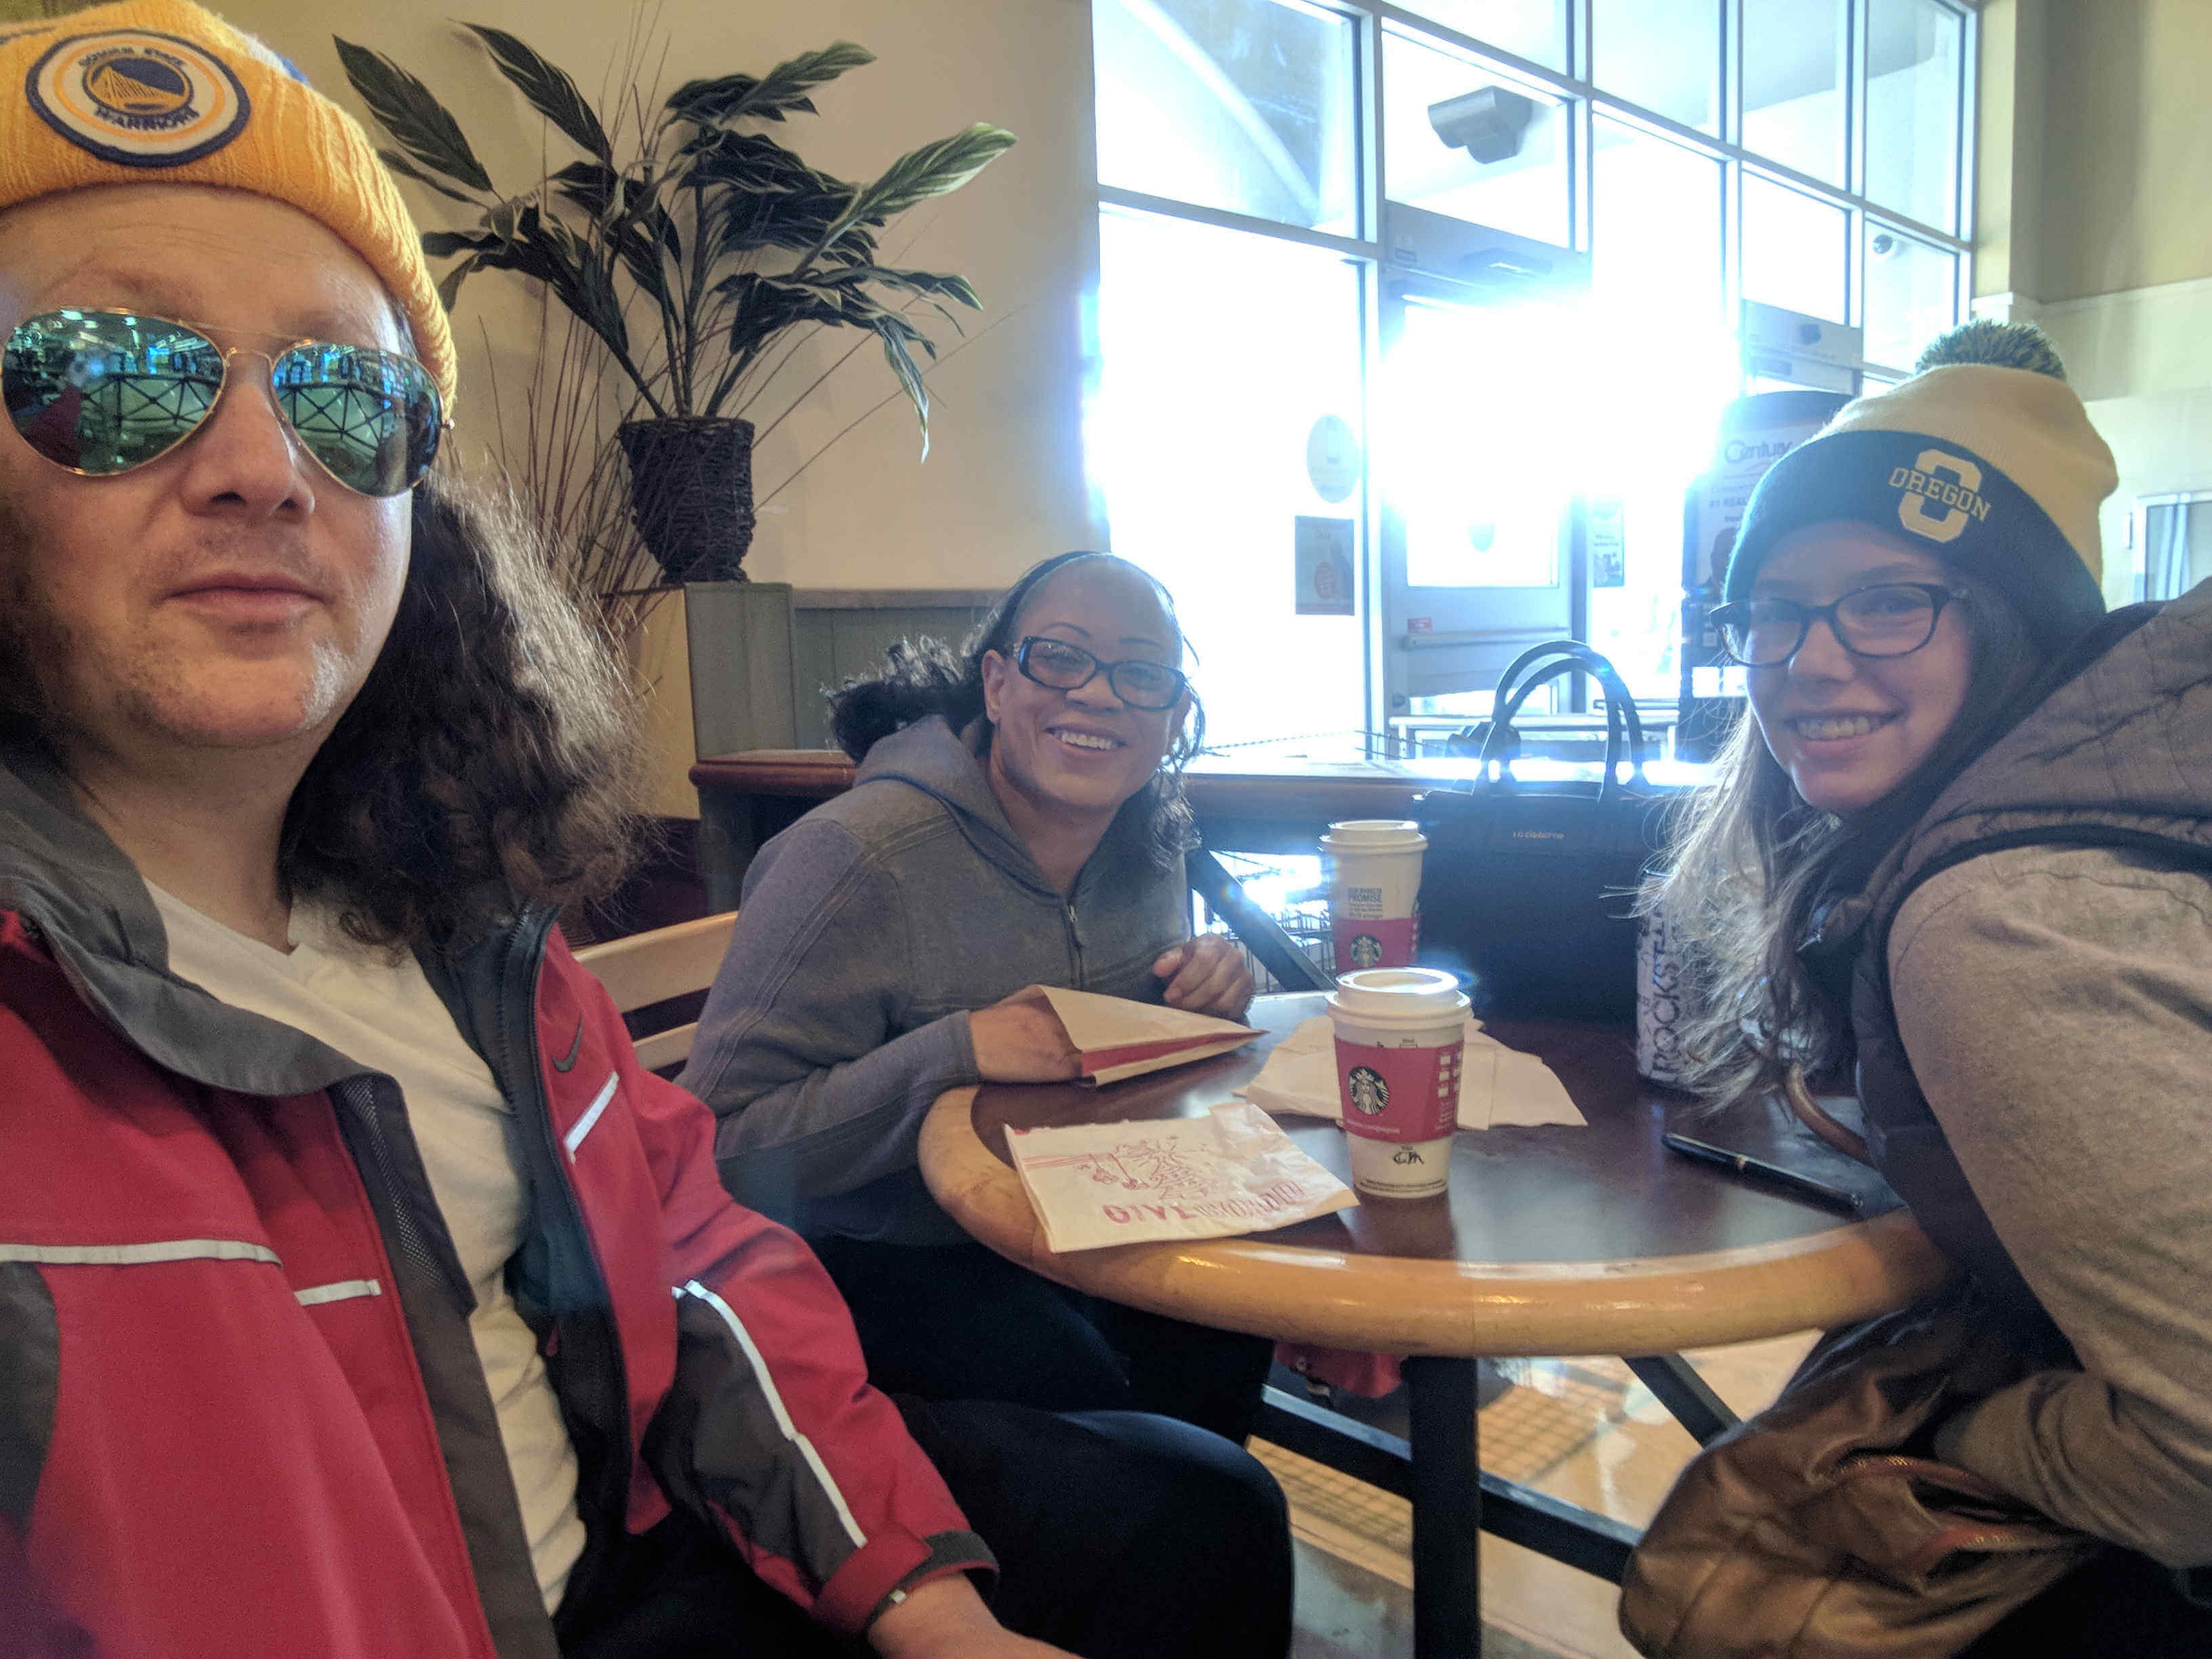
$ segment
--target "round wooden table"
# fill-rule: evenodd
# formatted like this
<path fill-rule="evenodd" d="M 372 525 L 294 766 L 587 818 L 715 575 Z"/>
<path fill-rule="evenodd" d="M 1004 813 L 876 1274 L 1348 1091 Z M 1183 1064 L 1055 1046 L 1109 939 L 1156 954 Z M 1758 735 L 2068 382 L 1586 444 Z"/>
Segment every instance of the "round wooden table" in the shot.
<path fill-rule="evenodd" d="M 1666 1151 L 1662 1133 L 1696 1110 L 1690 1097 L 1638 1079 L 1629 1032 L 1563 1021 L 1492 1022 L 1485 1029 L 1510 1047 L 1539 1054 L 1563 1081 L 1588 1127 L 1500 1127 L 1455 1137 L 1449 1194 L 1420 1200 L 1364 1200 L 1358 1208 L 1261 1235 L 1052 1253 L 1006 1152 L 1005 1128 L 1193 1116 L 1224 1100 L 1257 1072 L 1273 1041 L 1323 1007 L 1318 994 L 1261 999 L 1250 1018 L 1268 1035 L 1234 1054 L 1109 1086 L 994 1085 L 951 1091 L 939 1100 L 921 1132 L 921 1168 L 935 1198 L 972 1236 L 1047 1278 L 1110 1300 L 1208 1325 L 1284 1340 L 1413 1356 L 1405 1368 L 1411 1408 L 1417 1656 L 1478 1652 L 1474 1540 L 1483 1488 L 1505 1489 L 1476 1473 L 1472 1433 L 1474 1356 L 1625 1355 L 1702 1439 L 1727 1418 L 1673 1351 L 1834 1326 L 1903 1305 L 1942 1285 L 1949 1267 L 1877 1176 L 1800 1132 L 1776 1103 L 1677 1123 L 1696 1138 L 1776 1160 L 1862 1197 L 1864 1216 L 1855 1219 Z M 1278 1119 L 1300 1148 L 1349 1181 L 1341 1130 L 1316 1119 Z"/>

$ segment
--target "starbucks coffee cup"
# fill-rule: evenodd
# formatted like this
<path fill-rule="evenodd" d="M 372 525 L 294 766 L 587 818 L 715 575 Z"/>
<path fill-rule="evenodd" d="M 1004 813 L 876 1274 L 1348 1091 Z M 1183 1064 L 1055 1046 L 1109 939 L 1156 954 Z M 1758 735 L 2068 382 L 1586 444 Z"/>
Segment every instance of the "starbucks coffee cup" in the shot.
<path fill-rule="evenodd" d="M 1350 820 L 1332 823 L 1318 844 L 1328 866 L 1331 920 L 1337 973 L 1408 966 L 1413 962 L 1419 935 L 1418 899 L 1426 840 L 1414 822 L 1401 820 Z"/>
<path fill-rule="evenodd" d="M 1419 1198 L 1445 1192 L 1456 1122 L 1468 1001 L 1453 975 L 1433 969 L 1396 968 L 1355 971 L 1340 975 L 1328 1004 L 1334 1028 L 1340 1102 L 1355 1189 L 1374 1196 Z"/>

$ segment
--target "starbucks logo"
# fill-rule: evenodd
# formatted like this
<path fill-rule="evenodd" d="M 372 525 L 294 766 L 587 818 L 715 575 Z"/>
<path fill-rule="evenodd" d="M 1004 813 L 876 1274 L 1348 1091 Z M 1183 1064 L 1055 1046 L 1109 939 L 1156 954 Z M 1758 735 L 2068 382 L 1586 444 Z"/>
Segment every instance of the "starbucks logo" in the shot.
<path fill-rule="evenodd" d="M 1381 962 L 1382 948 L 1378 939 L 1371 934 L 1360 933 L 1354 936 L 1349 945 L 1350 954 L 1356 968 L 1364 969 L 1376 966 Z"/>
<path fill-rule="evenodd" d="M 1388 1084 L 1379 1073 L 1368 1066 L 1362 1066 L 1354 1067 L 1347 1079 L 1352 1107 L 1365 1115 L 1373 1116 L 1381 1114 L 1387 1107 L 1389 1093 Z"/>

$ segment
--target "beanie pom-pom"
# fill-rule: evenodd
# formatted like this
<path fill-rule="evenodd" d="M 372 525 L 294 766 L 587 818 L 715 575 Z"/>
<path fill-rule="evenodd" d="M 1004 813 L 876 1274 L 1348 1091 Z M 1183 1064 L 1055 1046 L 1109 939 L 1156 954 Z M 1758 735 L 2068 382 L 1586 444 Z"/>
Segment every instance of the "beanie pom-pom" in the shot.
<path fill-rule="evenodd" d="M 1977 319 L 1954 327 L 1936 338 L 1923 352 L 1913 368 L 1916 374 L 1942 367 L 1975 365 L 2022 369 L 2065 381 L 2064 363 L 2047 335 L 2033 323 Z"/>

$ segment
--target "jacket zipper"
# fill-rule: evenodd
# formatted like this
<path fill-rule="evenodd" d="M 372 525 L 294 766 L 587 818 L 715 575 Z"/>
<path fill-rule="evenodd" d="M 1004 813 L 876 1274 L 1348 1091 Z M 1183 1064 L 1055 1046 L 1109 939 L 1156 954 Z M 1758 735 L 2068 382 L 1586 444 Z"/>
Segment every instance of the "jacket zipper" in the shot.
<path fill-rule="evenodd" d="M 552 1212 L 543 1220 L 557 1256 L 568 1247 L 592 1280 L 583 1306 L 601 1310 L 568 1323 L 563 1312 L 554 1313 L 556 1338 L 547 1346 L 549 1364 L 558 1355 L 563 1401 L 605 1435 L 597 1493 L 578 1497 L 585 1515 L 619 1518 L 625 1513 L 632 1456 L 626 1373 L 605 1275 L 599 1264 L 577 1194 L 556 1148 L 536 1030 L 536 1006 L 546 940 L 554 920 L 551 912 L 532 913 L 520 924 L 499 973 L 496 1016 L 492 1024 L 495 1074 L 502 1079 L 532 1169 L 532 1191 L 544 1194 Z"/>
<path fill-rule="evenodd" d="M 342 1102 L 362 1124 L 400 1252 L 416 1263 L 432 1268 L 455 1293 L 456 1304 L 465 1316 L 475 1310 L 475 1293 L 456 1255 L 450 1247 L 441 1250 L 422 1231 L 399 1176 L 385 1129 L 375 1087 L 382 1074 L 362 1073 L 332 1086 L 329 1092 Z"/>

